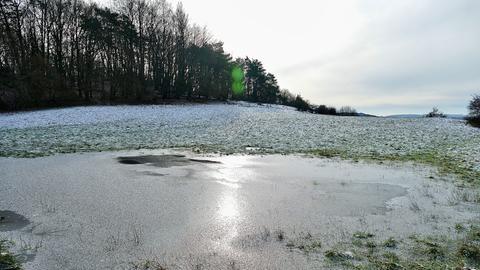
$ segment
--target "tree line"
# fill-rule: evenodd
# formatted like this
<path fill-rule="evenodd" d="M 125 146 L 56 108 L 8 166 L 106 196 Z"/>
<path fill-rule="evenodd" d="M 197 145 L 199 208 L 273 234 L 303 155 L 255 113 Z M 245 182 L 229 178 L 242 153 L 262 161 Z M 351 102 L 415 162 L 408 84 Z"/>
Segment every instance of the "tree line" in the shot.
<path fill-rule="evenodd" d="M 326 114 L 355 115 L 356 111 L 347 107 L 344 112 L 325 106 L 314 106 L 300 96 L 281 89 L 274 75 L 267 72 L 259 60 L 247 58 L 234 60 L 224 51 L 222 42 L 214 39 L 205 27 L 191 24 L 182 4 L 173 7 L 164 0 L 115 0 L 115 8 L 103 7 L 80 0 L 1 0 L 0 5 L 0 110 L 17 110 L 31 108 L 93 104 L 135 104 L 156 103 L 168 100 L 225 100 L 229 99 L 289 105 L 304 111 Z M 240 71 L 234 83 L 232 77 L 235 70 Z"/>

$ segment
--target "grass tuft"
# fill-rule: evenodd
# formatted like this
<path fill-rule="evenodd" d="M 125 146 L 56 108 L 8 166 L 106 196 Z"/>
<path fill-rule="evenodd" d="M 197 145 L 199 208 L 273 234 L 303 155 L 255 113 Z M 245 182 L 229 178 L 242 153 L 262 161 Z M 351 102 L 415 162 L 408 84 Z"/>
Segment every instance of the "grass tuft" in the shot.
<path fill-rule="evenodd" d="M 159 263 L 155 261 L 151 260 L 146 260 L 141 262 L 132 264 L 132 269 L 130 270 L 167 270 L 167 268 Z"/>
<path fill-rule="evenodd" d="M 347 260 L 353 259 L 353 255 L 349 254 L 351 253 L 341 252 L 340 251 L 333 249 L 331 249 L 324 252 L 324 256 L 329 260 L 333 262 L 341 262 Z"/>
<path fill-rule="evenodd" d="M 17 270 L 21 270 L 22 268 L 20 264 L 17 259 L 17 257 L 10 252 L 10 248 L 11 248 L 13 244 L 11 241 L 1 240 L 0 241 L 0 269 Z"/>
<path fill-rule="evenodd" d="M 388 238 L 388 239 L 384 241 L 383 246 L 383 247 L 390 248 L 396 248 L 398 244 L 398 241 L 396 240 L 392 237 Z"/>
<path fill-rule="evenodd" d="M 364 232 L 362 232 L 358 231 L 353 234 L 353 237 L 359 239 L 365 239 L 372 238 L 376 235 L 370 233 Z"/>
<path fill-rule="evenodd" d="M 458 256 L 462 257 L 471 261 L 478 262 L 480 262 L 480 245 L 475 243 L 471 243 L 466 242 L 468 243 L 462 243 L 458 248 Z"/>

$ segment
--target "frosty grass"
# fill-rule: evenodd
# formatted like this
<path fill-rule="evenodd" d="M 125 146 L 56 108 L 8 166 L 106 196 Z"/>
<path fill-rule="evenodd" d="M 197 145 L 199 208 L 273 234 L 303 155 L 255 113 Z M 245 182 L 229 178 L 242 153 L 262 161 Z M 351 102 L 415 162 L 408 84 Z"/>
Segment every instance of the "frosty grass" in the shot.
<path fill-rule="evenodd" d="M 9 157 L 34 157 L 62 153 L 139 149 L 151 149 L 183 147 L 209 152 L 228 153 L 297 153 L 314 152 L 326 156 L 337 155 L 349 158 L 365 157 L 378 158 L 416 156 L 428 153 L 435 159 L 440 158 L 455 162 L 455 166 L 480 174 L 480 130 L 465 125 L 464 121 L 443 119 L 399 119 L 356 117 L 340 117 L 317 115 L 298 112 L 288 107 L 239 103 L 232 104 L 137 106 L 114 106 L 80 107 L 8 114 L 0 114 L 0 156 Z"/>

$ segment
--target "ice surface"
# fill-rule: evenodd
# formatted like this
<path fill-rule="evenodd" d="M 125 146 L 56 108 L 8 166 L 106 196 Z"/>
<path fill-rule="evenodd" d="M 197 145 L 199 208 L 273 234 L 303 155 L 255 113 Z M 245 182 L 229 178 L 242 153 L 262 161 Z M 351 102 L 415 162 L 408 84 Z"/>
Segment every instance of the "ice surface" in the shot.
<path fill-rule="evenodd" d="M 174 160 L 179 159 L 172 150 L 142 150 L 138 151 L 58 155 L 33 159 L 0 158 L 0 186 L 3 192 L 0 198 L 0 206 L 26 217 L 32 223 L 15 231 L 0 231 L 0 239 L 11 239 L 18 243 L 18 248 L 27 247 L 31 258 L 24 266 L 25 270 L 116 269 L 134 269 L 130 263 L 156 259 L 169 269 L 333 269 L 323 265 L 323 252 L 344 241 L 350 242 L 353 234 L 358 231 L 373 233 L 378 243 L 389 237 L 404 239 L 412 234 L 457 236 L 452 227 L 478 220 L 480 209 L 478 204 L 462 202 L 457 196 L 467 191 L 456 187 L 449 181 L 433 181 L 427 177 L 434 173 L 429 169 L 411 165 L 391 166 L 288 155 L 252 156 L 248 155 L 208 156 L 185 153 L 189 159 L 214 160 L 218 163 L 192 162 L 184 166 L 160 167 L 146 164 L 128 165 L 119 163 L 118 157 L 148 156 Z M 322 242 L 322 248 L 310 254 L 287 247 L 288 243 L 302 244 L 311 238 Z M 284 241 L 277 240 L 274 234 L 276 230 L 284 232 Z"/>

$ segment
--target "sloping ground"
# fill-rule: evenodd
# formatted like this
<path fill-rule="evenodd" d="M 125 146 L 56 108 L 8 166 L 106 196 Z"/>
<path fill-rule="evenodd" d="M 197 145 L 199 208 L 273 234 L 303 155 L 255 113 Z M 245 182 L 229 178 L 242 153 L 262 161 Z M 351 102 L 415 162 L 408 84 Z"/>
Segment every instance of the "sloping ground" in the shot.
<path fill-rule="evenodd" d="M 338 117 L 316 115 L 298 112 L 286 107 L 278 106 L 266 106 L 244 103 L 230 104 L 145 106 L 83 107 L 0 115 L 0 156 L 27 157 L 43 156 L 58 153 L 138 149 L 149 149 L 183 147 L 209 152 L 232 153 L 277 153 L 310 152 L 327 156 L 340 156 L 350 158 L 365 158 L 411 160 L 419 162 L 432 163 L 449 172 L 460 174 L 469 180 L 475 180 L 480 173 L 480 130 L 466 126 L 464 122 L 459 120 L 433 119 L 401 119 Z"/>

